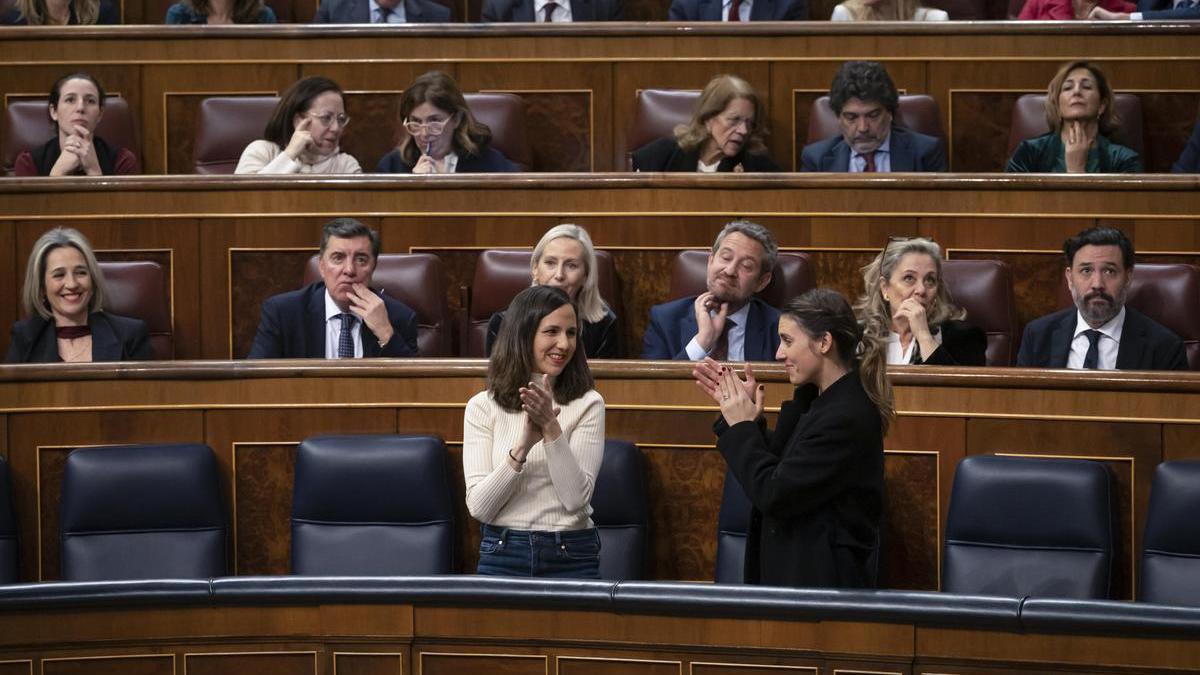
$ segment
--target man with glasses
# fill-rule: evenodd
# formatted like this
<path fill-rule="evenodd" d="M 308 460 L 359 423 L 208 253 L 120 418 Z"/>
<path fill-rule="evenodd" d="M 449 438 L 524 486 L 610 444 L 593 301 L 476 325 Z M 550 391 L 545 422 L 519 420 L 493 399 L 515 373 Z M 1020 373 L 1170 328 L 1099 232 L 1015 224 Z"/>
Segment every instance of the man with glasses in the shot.
<path fill-rule="evenodd" d="M 895 85 L 884 67 L 877 62 L 852 61 L 842 64 L 832 81 L 829 99 L 830 105 L 838 119 L 840 134 L 805 146 L 802 151 L 802 170 L 824 172 L 934 172 L 948 170 L 945 151 L 940 139 L 921 134 L 893 124 L 900 100 Z"/>

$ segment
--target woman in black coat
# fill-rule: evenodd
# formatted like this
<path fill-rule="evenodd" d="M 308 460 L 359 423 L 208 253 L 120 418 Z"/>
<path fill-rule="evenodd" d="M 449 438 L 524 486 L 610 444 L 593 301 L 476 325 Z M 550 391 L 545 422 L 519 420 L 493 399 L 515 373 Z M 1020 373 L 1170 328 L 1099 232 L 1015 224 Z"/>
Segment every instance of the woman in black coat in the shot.
<path fill-rule="evenodd" d="M 868 588 L 876 585 L 879 533 L 883 504 L 883 437 L 894 412 L 882 344 L 864 337 L 848 302 L 834 290 L 816 289 L 787 304 L 779 320 L 780 347 L 776 359 L 784 361 L 789 381 L 797 387 L 792 401 L 783 403 L 774 432 L 768 430 L 762 416 L 765 390 L 755 380 L 750 365 L 745 366 L 743 381 L 732 369 L 707 358 L 693 370 L 698 385 L 720 405 L 722 415 L 717 446 L 753 506 L 744 566 L 746 583 L 813 587 Z"/>
<path fill-rule="evenodd" d="M 632 152 L 632 163 L 634 171 L 653 172 L 777 172 L 781 169 L 768 157 L 764 140 L 766 115 L 765 107 L 755 91 L 745 80 L 731 75 L 720 75 L 709 82 L 702 93 L 689 123 L 675 128 L 673 136 L 657 139 Z"/>
<path fill-rule="evenodd" d="M 44 234 L 35 244 L 28 263 L 22 299 L 28 318 L 15 322 L 6 363 L 25 363 L 145 360 L 153 358 L 145 322 L 104 312 L 105 284 L 90 245 L 80 232 L 67 228 L 56 228 Z"/>
<path fill-rule="evenodd" d="M 863 268 L 864 292 L 854 307 L 866 334 L 887 342 L 887 362 L 891 365 L 912 364 L 986 366 L 987 337 L 983 331 L 966 320 L 966 311 L 954 305 L 951 295 L 942 277 L 942 254 L 938 244 L 927 238 L 892 238 L 881 253 Z"/>

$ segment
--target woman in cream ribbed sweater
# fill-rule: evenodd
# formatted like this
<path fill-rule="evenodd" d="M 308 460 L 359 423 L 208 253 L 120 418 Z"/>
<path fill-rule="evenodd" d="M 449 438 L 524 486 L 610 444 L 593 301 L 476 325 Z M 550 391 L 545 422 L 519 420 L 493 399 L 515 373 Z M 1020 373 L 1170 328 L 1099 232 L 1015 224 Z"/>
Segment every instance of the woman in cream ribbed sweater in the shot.
<path fill-rule="evenodd" d="M 510 304 L 489 364 L 488 388 L 470 399 L 465 413 L 463 462 L 468 511 L 483 524 L 478 573 L 492 575 L 599 578 L 599 536 L 591 521 L 590 500 L 604 452 L 604 400 L 594 388 L 584 351 L 578 348 L 580 324 L 574 304 L 560 288 L 535 285 L 521 292 Z"/>

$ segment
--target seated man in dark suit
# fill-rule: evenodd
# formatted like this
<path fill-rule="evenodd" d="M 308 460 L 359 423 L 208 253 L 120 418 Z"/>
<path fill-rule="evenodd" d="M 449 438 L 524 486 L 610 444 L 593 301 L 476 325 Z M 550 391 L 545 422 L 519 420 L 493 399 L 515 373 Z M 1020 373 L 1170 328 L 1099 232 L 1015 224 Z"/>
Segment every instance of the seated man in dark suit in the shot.
<path fill-rule="evenodd" d="M 644 337 L 643 359 L 701 360 L 707 356 L 719 360 L 773 361 L 779 346 L 778 326 L 779 311 L 753 296 L 770 282 L 778 251 L 776 240 L 764 226 L 740 219 L 726 225 L 716 238 L 707 267 L 706 280 L 707 292 L 657 305 L 650 310 L 650 322 Z"/>
<path fill-rule="evenodd" d="M 482 19 L 483 23 L 498 22 L 540 22 L 551 23 L 611 21 L 619 21 L 623 19 L 623 11 L 621 0 L 485 0 L 482 10 Z"/>
<path fill-rule="evenodd" d="M 248 358 L 342 358 L 415 356 L 417 352 L 417 322 L 415 313 L 402 303 L 367 287 L 377 262 L 380 247 L 378 233 L 353 218 L 337 218 L 324 225 L 320 249 L 319 268 L 322 279 L 302 289 L 274 296 L 263 302 L 260 323 Z"/>
<path fill-rule="evenodd" d="M 802 170 L 825 172 L 934 172 L 947 170 L 946 153 L 940 139 L 915 132 L 893 124 L 899 101 L 898 93 L 892 80 L 884 67 L 877 62 L 851 61 L 842 64 L 832 82 L 829 97 L 831 106 L 839 121 L 841 134 L 805 146 L 802 151 Z"/>
<path fill-rule="evenodd" d="M 1124 233 L 1114 228 L 1094 227 L 1083 231 L 1064 243 L 1066 278 L 1075 306 L 1034 320 L 1025 329 L 1017 362 L 1017 366 L 1079 369 L 1166 370 L 1186 370 L 1188 366 L 1183 341 L 1169 330 L 1131 307 L 1126 306 L 1125 301 L 1134 270 L 1134 251 L 1131 243 Z M 1193 309 L 1180 307 L 1180 312 Z"/>
<path fill-rule="evenodd" d="M 1174 173 L 1200 173 L 1200 120 L 1198 120 L 1188 141 L 1180 156 L 1170 169 Z"/>
<path fill-rule="evenodd" d="M 756 21 L 803 21 L 809 18 L 807 0 L 672 0 L 669 9 L 669 21 L 728 21 L 733 22 Z"/>
<path fill-rule="evenodd" d="M 1174 21 L 1189 20 L 1200 20 L 1200 4 L 1195 0 L 1137 0 L 1137 11 L 1130 13 L 1115 12 L 1096 6 L 1090 12 L 1087 19 L 1096 20 L 1128 20 L 1135 21 L 1168 20 Z"/>
<path fill-rule="evenodd" d="M 321 0 L 313 21 L 315 23 L 442 23 L 451 21 L 451 13 L 449 8 L 432 0 Z"/>

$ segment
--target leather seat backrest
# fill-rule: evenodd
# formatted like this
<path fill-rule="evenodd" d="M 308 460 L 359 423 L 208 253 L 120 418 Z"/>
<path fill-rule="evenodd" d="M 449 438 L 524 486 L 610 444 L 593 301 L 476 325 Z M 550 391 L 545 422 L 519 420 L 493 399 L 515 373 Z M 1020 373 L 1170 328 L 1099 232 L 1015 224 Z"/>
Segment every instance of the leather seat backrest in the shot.
<path fill-rule="evenodd" d="M 776 308 L 781 308 L 789 301 L 815 287 L 815 270 L 808 254 L 801 252 L 780 251 L 771 281 L 758 295 L 766 303 Z M 710 253 L 710 249 L 687 249 L 680 252 L 673 261 L 669 299 L 675 299 L 702 293 L 706 290 L 707 268 Z"/>
<path fill-rule="evenodd" d="M 53 138 L 57 129 L 49 116 L 47 99 L 27 100 L 11 100 L 6 107 L 0 146 L 0 168 L 4 175 L 12 176 L 15 160 L 21 153 L 41 146 Z M 122 97 L 110 95 L 106 97 L 104 112 L 94 133 L 114 148 L 128 148 L 141 161 L 141 148 L 137 125 L 127 101 Z"/>
<path fill-rule="evenodd" d="M 659 138 L 673 136 L 673 130 L 678 125 L 688 123 L 700 98 L 701 90 L 651 89 L 638 90 L 633 121 L 626 134 L 626 170 L 632 170 L 631 153 L 642 146 Z"/>
<path fill-rule="evenodd" d="M 1011 366 L 1017 353 L 1018 323 L 1012 285 L 1011 270 L 1005 262 L 992 260 L 944 260 L 942 267 L 943 280 L 952 295 L 954 303 L 967 310 L 967 320 L 984 331 L 987 336 L 987 366 Z"/>
<path fill-rule="evenodd" d="M 901 95 L 899 99 L 898 110 L 892 123 L 913 131 L 945 140 L 939 109 L 935 100 L 927 95 Z M 814 101 L 810 116 L 806 142 L 810 144 L 841 133 L 838 118 L 831 107 L 828 96 L 822 96 Z"/>
<path fill-rule="evenodd" d="M 716 564 L 714 578 L 716 583 L 737 584 L 744 584 L 744 559 L 752 508 L 748 497 L 732 473 L 727 470 L 725 475 L 722 498 L 718 518 Z"/>
<path fill-rule="evenodd" d="M 428 357 L 438 356 L 442 357 L 453 356 L 452 321 L 447 302 L 445 277 L 441 261 L 436 255 L 423 253 L 410 254 L 380 254 L 371 282 L 372 287 L 381 289 L 388 295 L 399 300 L 416 313 L 418 324 L 418 355 Z M 315 255 L 308 260 L 302 282 L 305 286 L 321 279 L 319 269 L 319 256 Z"/>
<path fill-rule="evenodd" d="M 1109 597 L 1112 573 L 1114 500 L 1111 475 L 1104 464 L 1087 460 L 1015 458 L 988 455 L 967 457 L 959 463 L 954 480 L 946 527 L 943 563 L 942 591 L 957 593 L 1005 596 L 1029 596 L 1083 599 L 1103 599 Z"/>
<path fill-rule="evenodd" d="M 1200 606 L 1200 520 L 1196 517 L 1200 510 L 1200 460 L 1161 462 L 1156 468 L 1153 480 L 1143 542 L 1139 600 L 1162 604 Z"/>
<path fill-rule="evenodd" d="M 217 463 L 208 445 L 178 444 L 79 448 L 68 454 L 63 472 L 60 524 L 63 580 L 76 581 L 166 578 L 212 578 L 227 574 L 227 525 Z"/>
<path fill-rule="evenodd" d="M 17 523 L 12 505 L 12 499 L 10 475 L 7 459 L 0 455 L 0 584 L 8 584 L 15 583 L 19 580 L 18 553 L 18 534 Z"/>
<path fill-rule="evenodd" d="M 449 481 L 445 446 L 441 440 L 433 436 L 363 435 L 359 436 L 319 436 L 304 440 L 297 449 L 292 517 L 292 570 L 294 574 L 333 576 L 383 576 L 439 574 L 453 572 L 455 534 L 453 501 Z"/>
<path fill-rule="evenodd" d="M 649 518 L 643 462 L 640 450 L 632 442 L 609 439 L 605 442 L 604 458 L 597 477 L 591 503 L 593 511 L 591 517 L 601 537 L 600 578 L 612 580 L 636 580 L 645 578 Z"/>
<path fill-rule="evenodd" d="M 99 266 L 104 276 L 108 293 L 106 299 L 107 310 L 118 315 L 140 319 L 146 323 L 155 360 L 172 360 L 175 356 L 173 328 L 173 314 L 171 305 L 170 288 L 162 266 L 152 261 L 100 261 Z"/>
<path fill-rule="evenodd" d="M 223 96 L 206 98 L 200 103 L 193 152 L 194 174 L 233 174 L 244 150 L 252 142 L 263 138 L 266 125 L 279 102 L 279 98 L 275 96 Z"/>
<path fill-rule="evenodd" d="M 1018 98 L 1013 109 L 1007 156 L 1011 156 L 1021 141 L 1039 136 L 1050 131 L 1045 112 L 1045 94 L 1025 94 Z M 1118 128 L 1108 139 L 1138 152 L 1146 165 L 1142 106 L 1140 97 L 1136 94 L 1114 93 L 1114 104 L 1120 119 Z"/>

